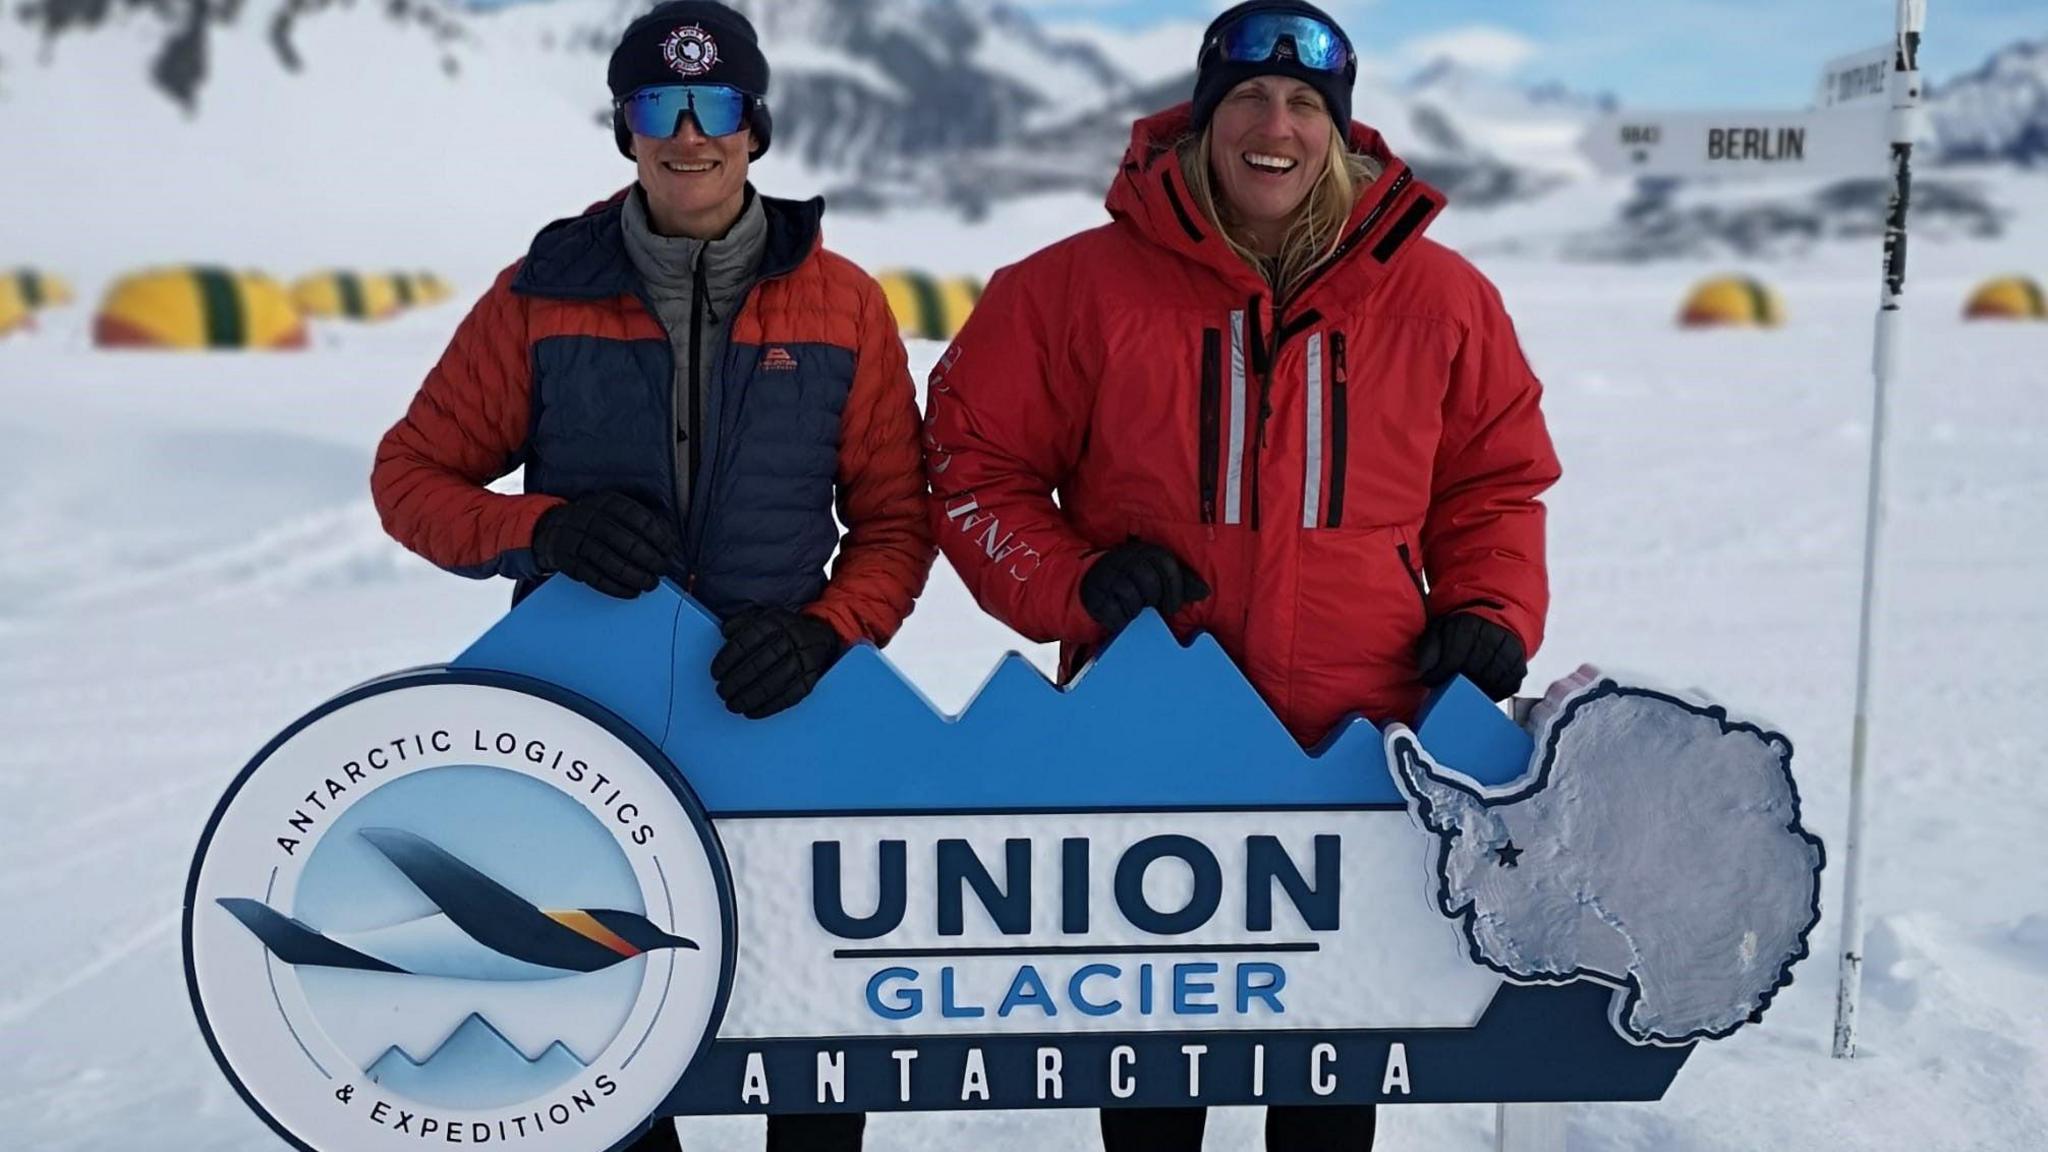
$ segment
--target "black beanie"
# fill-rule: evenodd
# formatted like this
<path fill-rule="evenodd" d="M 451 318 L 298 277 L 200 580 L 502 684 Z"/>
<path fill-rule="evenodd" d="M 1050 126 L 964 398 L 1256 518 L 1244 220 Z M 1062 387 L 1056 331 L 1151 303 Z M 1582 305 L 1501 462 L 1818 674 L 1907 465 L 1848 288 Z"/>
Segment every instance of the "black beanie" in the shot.
<path fill-rule="evenodd" d="M 1243 81 L 1259 76 L 1276 75 L 1298 79 L 1317 90 L 1340 133 L 1349 136 L 1352 92 L 1357 72 L 1356 53 L 1347 34 L 1324 11 L 1298 0 L 1247 0 L 1220 14 L 1205 30 L 1198 56 L 1196 80 L 1192 104 L 1194 132 L 1203 132 L 1224 96 Z M 1302 15 L 1328 24 L 1341 38 L 1350 56 L 1341 74 L 1307 68 L 1285 49 L 1267 61 L 1235 62 L 1222 59 L 1219 33 L 1241 17 L 1260 12 Z"/>
<path fill-rule="evenodd" d="M 745 16 L 716 0 L 668 0 L 628 24 L 610 58 L 606 79 L 615 102 L 642 87 L 687 83 L 724 84 L 756 97 L 749 121 L 755 139 L 750 158 L 758 158 L 769 146 L 772 123 L 765 100 L 769 83 L 769 67 L 759 48 L 755 30 Z M 614 128 L 620 151 L 631 158 L 631 136 L 620 113 L 614 112 Z"/>

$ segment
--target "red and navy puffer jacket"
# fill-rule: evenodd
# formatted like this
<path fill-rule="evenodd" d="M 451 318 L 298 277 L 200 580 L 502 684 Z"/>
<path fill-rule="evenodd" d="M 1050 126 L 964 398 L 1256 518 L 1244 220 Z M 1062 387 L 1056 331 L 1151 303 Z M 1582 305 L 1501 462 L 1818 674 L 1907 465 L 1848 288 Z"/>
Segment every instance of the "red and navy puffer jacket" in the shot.
<path fill-rule="evenodd" d="M 1372 130 L 1353 124 L 1349 143 L 1385 167 L 1360 197 L 1335 256 L 1284 301 L 1197 216 L 1171 149 L 1190 124 L 1185 105 L 1139 122 L 1107 203 L 1113 222 L 1057 244 L 998 274 L 930 379 L 924 445 L 938 542 L 983 607 L 1030 638 L 1064 643 L 1067 667 L 1103 637 L 1077 597 L 1082 575 L 1104 549 L 1135 537 L 1167 546 L 1200 571 L 1215 593 L 1172 618 L 1177 633 L 1212 633 L 1300 741 L 1311 743 L 1352 710 L 1378 720 L 1412 717 L 1424 694 L 1412 650 L 1429 617 L 1473 611 L 1512 630 L 1533 653 L 1541 642 L 1548 601 L 1541 494 L 1560 475 L 1531 374 L 1496 289 L 1462 258 L 1422 236 L 1444 198 L 1413 175 Z"/>
<path fill-rule="evenodd" d="M 506 270 L 461 325 L 404 416 L 382 439 L 371 484 L 384 527 L 399 541 L 442 567 L 469 576 L 512 575 L 524 590 L 540 579 L 530 551 L 534 522 L 562 501 L 605 489 L 624 491 L 674 519 L 684 546 L 675 573 L 699 599 L 722 616 L 752 603 L 805 610 L 831 623 L 844 639 L 886 642 L 909 613 L 935 556 L 925 512 L 914 392 L 900 335 L 879 286 L 855 265 L 821 247 L 821 203 L 762 198 L 769 228 L 760 279 L 733 315 L 724 361 L 706 379 L 701 449 L 688 510 L 676 508 L 673 353 L 623 244 L 621 194 L 580 216 L 556 222 L 538 235 L 525 259 Z M 527 495 L 494 494 L 482 486 L 522 465 Z"/>

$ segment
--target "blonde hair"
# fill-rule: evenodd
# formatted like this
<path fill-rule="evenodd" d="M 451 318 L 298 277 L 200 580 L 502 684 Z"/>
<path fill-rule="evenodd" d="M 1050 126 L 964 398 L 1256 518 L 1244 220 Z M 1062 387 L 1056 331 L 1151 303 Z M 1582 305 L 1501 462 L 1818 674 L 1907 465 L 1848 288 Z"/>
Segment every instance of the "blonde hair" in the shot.
<path fill-rule="evenodd" d="M 1350 151 L 1344 133 L 1332 121 L 1324 170 L 1296 210 L 1277 253 L 1261 254 L 1252 247 L 1225 212 L 1226 206 L 1217 198 L 1211 164 L 1213 124 L 1183 138 L 1175 147 L 1181 173 L 1197 207 L 1234 253 L 1263 274 L 1280 298 L 1331 256 L 1342 237 L 1342 231 L 1362 190 L 1381 174 L 1382 167 L 1374 158 Z"/>

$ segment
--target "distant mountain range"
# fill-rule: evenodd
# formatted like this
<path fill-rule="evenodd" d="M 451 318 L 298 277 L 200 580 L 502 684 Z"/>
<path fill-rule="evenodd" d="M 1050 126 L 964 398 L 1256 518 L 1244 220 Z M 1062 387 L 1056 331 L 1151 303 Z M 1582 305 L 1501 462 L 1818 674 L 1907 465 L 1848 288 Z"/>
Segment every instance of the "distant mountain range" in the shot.
<path fill-rule="evenodd" d="M 2048 162 L 2048 39 L 2009 45 L 1976 69 L 1945 83 L 1929 87 L 1930 118 L 1937 146 L 1943 158 L 1956 163 L 2007 163 L 2032 167 Z"/>
<path fill-rule="evenodd" d="M 1119 60 L 1115 38 L 1075 39 L 1054 34 L 1023 10 L 995 0 L 740 0 L 772 47 L 777 133 L 774 160 L 799 165 L 839 212 L 940 205 L 975 219 L 1005 200 L 1048 192 L 1102 193 L 1124 148 L 1132 119 L 1185 98 L 1193 76 L 1151 59 Z M 542 135 L 579 121 L 597 133 L 609 122 L 603 65 L 620 28 L 648 5 L 645 0 L 562 0 L 482 10 L 449 0 L 194 0 L 0 0 L 0 122 L 10 95 L 44 83 L 45 63 L 62 53 L 106 55 L 112 67 L 145 71 L 149 88 L 199 121 L 221 114 L 213 80 L 226 61 L 244 72 L 272 63 L 278 82 L 240 84 L 281 108 L 332 104 L 329 122 L 342 118 L 364 84 L 386 85 L 385 102 L 417 107 L 421 123 L 431 123 L 461 88 L 519 85 L 508 107 L 544 88 L 570 115 L 532 129 Z M 1421 173 L 1468 210 L 1527 200 L 1592 174 L 1575 146 L 1591 119 L 1616 107 L 1614 97 L 1514 84 L 1444 59 L 1407 76 L 1361 75 L 1355 105 Z M 1930 110 L 1935 158 L 1956 163 L 2036 164 L 2048 158 L 2048 42 L 2012 45 L 1974 72 L 1933 89 Z M 329 39 L 380 66 L 346 74 L 306 66 Z M 494 88 L 463 93 L 471 104 L 499 98 Z"/>

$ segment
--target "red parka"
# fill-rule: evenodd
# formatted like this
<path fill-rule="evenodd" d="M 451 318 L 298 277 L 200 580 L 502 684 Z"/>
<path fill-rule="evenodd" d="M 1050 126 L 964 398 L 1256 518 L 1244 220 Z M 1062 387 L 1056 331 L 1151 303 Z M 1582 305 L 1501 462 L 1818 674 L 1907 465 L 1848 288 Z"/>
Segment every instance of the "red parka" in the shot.
<path fill-rule="evenodd" d="M 1349 143 L 1385 169 L 1360 195 L 1335 256 L 1285 301 L 1199 217 L 1171 149 L 1190 123 L 1186 105 L 1140 121 L 1107 202 L 1112 223 L 1067 239 L 999 272 L 931 378 L 924 440 L 935 530 L 943 550 L 983 608 L 1033 640 L 1061 642 L 1067 671 L 1104 638 L 1078 599 L 1082 575 L 1104 549 L 1135 537 L 1168 547 L 1199 571 L 1215 592 L 1170 620 L 1177 634 L 1212 633 L 1298 739 L 1309 744 L 1353 710 L 1378 720 L 1411 718 L 1423 696 L 1413 650 L 1427 618 L 1464 610 L 1511 628 L 1532 654 L 1540 644 L 1548 601 L 1541 494 L 1560 474 L 1539 406 L 1540 392 L 1495 287 L 1461 257 L 1422 236 L 1444 198 L 1413 175 L 1372 130 L 1353 124 Z"/>

